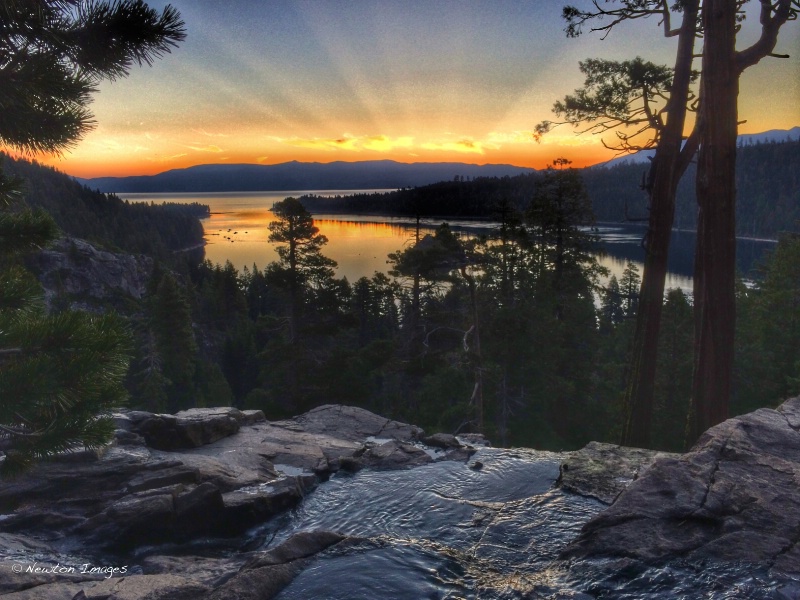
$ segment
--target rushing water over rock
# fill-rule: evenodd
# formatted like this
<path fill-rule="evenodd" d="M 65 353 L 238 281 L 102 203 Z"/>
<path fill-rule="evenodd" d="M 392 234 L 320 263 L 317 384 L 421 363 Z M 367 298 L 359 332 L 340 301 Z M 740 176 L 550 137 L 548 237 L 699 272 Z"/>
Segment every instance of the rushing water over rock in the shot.
<path fill-rule="evenodd" d="M 800 599 L 800 514 L 796 483 L 800 474 L 800 399 L 793 399 L 776 411 L 763 409 L 712 428 L 691 453 L 676 456 L 594 443 L 570 454 L 480 447 L 480 438 L 424 437 L 419 429 L 352 407 L 324 406 L 287 421 L 265 422 L 262 415 L 223 408 L 168 415 L 118 414 L 117 444 L 100 457 L 78 455 L 43 465 L 0 489 L 0 592 L 13 600 L 80 597 L 89 600 L 241 600 L 458 599 L 573 598 L 653 599 L 694 598 L 773 600 Z M 86 566 L 107 570 L 87 573 Z"/>
<path fill-rule="evenodd" d="M 354 475 L 338 475 L 322 485 L 297 508 L 264 526 L 257 534 L 266 538 L 263 548 L 276 547 L 293 533 L 318 529 L 334 531 L 363 540 L 342 550 L 333 549 L 324 553 L 278 596 L 281 600 L 317 598 L 343 599 L 370 598 L 416 599 L 421 598 L 515 598 L 532 591 L 547 576 L 548 566 L 588 519 L 605 506 L 601 502 L 553 489 L 562 456 L 554 453 L 486 448 L 479 450 L 468 464 L 445 461 L 405 471 L 362 471 Z"/>

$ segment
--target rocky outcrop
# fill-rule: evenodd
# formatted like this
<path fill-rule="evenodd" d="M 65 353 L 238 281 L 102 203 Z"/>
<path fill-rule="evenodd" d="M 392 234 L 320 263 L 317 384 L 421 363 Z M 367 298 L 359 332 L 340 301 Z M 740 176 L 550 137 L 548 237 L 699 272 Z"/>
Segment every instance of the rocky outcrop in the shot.
<path fill-rule="evenodd" d="M 726 421 L 707 431 L 685 455 L 658 457 L 624 490 L 610 507 L 588 522 L 581 534 L 564 552 L 566 558 L 624 557 L 650 564 L 683 557 L 689 560 L 737 561 L 772 568 L 778 572 L 794 576 L 800 575 L 800 510 L 800 397 L 786 402 L 776 410 L 764 409 Z"/>
<path fill-rule="evenodd" d="M 242 411 L 232 408 L 191 409 L 171 416 L 128 410 L 114 415 L 117 428 L 114 444 L 102 453 L 74 453 L 37 466 L 29 473 L 0 488 L 0 559 L 30 566 L 39 559 L 40 572 L 18 574 L 8 569 L 0 570 L 0 592 L 13 599 L 82 598 L 89 600 L 179 600 L 185 598 L 271 598 L 308 564 L 315 554 L 346 539 L 337 533 L 317 532 L 298 534 L 269 552 L 255 555 L 243 551 L 230 558 L 213 559 L 194 556 L 150 556 L 140 565 L 107 578 L 106 574 L 49 572 L 59 564 L 59 552 L 54 544 L 118 552 L 144 544 L 187 541 L 202 536 L 231 536 L 286 510 L 343 465 L 389 469 L 407 468 L 437 460 L 466 460 L 473 450 L 448 438 L 447 448 L 431 448 L 418 441 L 423 432 L 419 428 L 381 417 L 362 409 L 342 406 L 322 406 L 294 419 L 269 423 L 260 411 Z"/>
<path fill-rule="evenodd" d="M 560 466 L 560 473 L 556 485 L 570 492 L 595 498 L 607 504 L 612 504 L 625 489 L 658 458 L 677 457 L 679 455 L 655 451 L 596 442 L 591 442 L 579 450 L 569 453 Z"/>
<path fill-rule="evenodd" d="M 32 472 L 0 488 L 0 510 L 7 513 L 0 521 L 0 532 L 32 533 L 49 540 L 75 537 L 90 541 L 93 547 L 127 548 L 141 544 L 186 540 L 200 535 L 235 534 L 295 504 L 328 476 L 344 466 L 354 471 L 364 467 L 399 470 L 442 459 L 466 461 L 473 450 L 459 443 L 446 449 L 429 448 L 417 440 L 423 435 L 419 428 L 387 419 L 356 407 L 322 406 L 294 419 L 268 423 L 260 411 L 240 411 L 234 408 L 191 409 L 171 416 L 130 410 L 116 414 L 116 443 L 102 453 L 75 453 L 37 466 Z"/>
<path fill-rule="evenodd" d="M 143 255 L 134 255 L 104 251 L 83 240 L 67 237 L 58 240 L 50 247 L 30 256 L 26 260 L 29 267 L 37 276 L 45 289 L 46 300 L 50 304 L 56 296 L 67 296 L 72 308 L 92 310 L 104 305 L 118 306 L 131 298 L 138 300 L 144 297 L 148 281 L 152 272 L 152 259 Z"/>

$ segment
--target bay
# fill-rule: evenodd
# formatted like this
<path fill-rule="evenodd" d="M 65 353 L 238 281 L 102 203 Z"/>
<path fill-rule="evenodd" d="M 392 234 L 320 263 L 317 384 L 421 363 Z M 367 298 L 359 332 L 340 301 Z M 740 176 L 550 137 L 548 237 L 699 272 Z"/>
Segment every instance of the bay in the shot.
<path fill-rule="evenodd" d="M 205 255 L 212 263 L 225 264 L 228 260 L 238 269 L 257 267 L 261 269 L 278 258 L 273 245 L 268 242 L 268 224 L 276 219 L 270 209 L 274 204 L 289 196 L 298 197 L 308 193 L 323 197 L 390 190 L 300 190 L 294 191 L 134 194 L 118 194 L 122 198 L 134 202 L 153 202 L 198 203 L 210 206 L 210 217 L 202 219 L 206 240 Z M 408 247 L 412 242 L 415 224 L 411 218 L 378 215 L 330 214 L 314 213 L 315 224 L 329 240 L 323 252 L 338 262 L 337 275 L 352 282 L 361 277 L 388 271 L 387 254 Z M 628 261 L 633 262 L 642 272 L 644 253 L 641 243 L 647 229 L 639 224 L 621 223 L 599 223 L 595 229 L 602 242 L 604 253 L 599 256 L 599 262 L 619 279 Z M 666 286 L 691 292 L 695 233 L 690 231 L 674 231 Z M 756 278 L 758 264 L 775 244 L 773 240 L 739 239 L 737 243 L 737 268 L 745 278 Z M 422 223 L 423 233 L 430 233 L 445 220 L 456 230 L 473 235 L 488 231 L 497 225 L 491 222 L 463 219 L 425 219 Z"/>

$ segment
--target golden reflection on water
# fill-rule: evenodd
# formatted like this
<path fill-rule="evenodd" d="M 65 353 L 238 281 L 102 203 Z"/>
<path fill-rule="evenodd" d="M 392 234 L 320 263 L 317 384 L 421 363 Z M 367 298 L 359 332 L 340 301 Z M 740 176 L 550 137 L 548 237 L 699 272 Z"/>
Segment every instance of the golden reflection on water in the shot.
<path fill-rule="evenodd" d="M 407 246 L 413 237 L 413 227 L 409 225 L 328 218 L 315 219 L 315 224 L 328 239 L 328 243 L 323 249 L 324 254 L 335 259 L 338 263 L 337 276 L 345 276 L 352 282 L 365 275 L 370 276 L 376 271 L 388 272 L 387 255 Z M 274 245 L 268 242 L 269 232 L 268 225 L 277 219 L 271 211 L 241 211 L 225 213 L 214 213 L 208 218 L 203 220 L 206 242 L 206 258 L 212 262 L 223 264 L 228 260 L 239 270 L 246 266 L 251 269 L 254 264 L 261 270 L 271 262 L 278 260 Z M 427 226 L 423 231 L 432 231 L 432 226 Z"/>

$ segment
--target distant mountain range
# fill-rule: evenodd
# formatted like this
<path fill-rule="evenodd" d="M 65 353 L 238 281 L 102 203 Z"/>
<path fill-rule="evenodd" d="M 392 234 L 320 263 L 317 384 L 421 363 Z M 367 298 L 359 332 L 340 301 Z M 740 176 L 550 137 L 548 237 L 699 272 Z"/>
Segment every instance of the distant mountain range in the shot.
<path fill-rule="evenodd" d="M 463 163 L 404 163 L 388 160 L 373 161 L 317 163 L 305 163 L 294 161 L 273 165 L 239 164 L 212 164 L 172 170 L 150 176 L 106 177 L 77 180 L 93 190 L 109 193 L 148 193 L 262 191 L 356 190 L 381 189 L 397 189 L 422 186 L 452 180 L 456 177 L 470 179 L 478 177 L 510 177 L 536 171 L 530 168 L 495 164 L 479 165 Z M 756 134 L 739 135 L 739 143 L 744 145 L 800 139 L 800 126 L 787 130 L 773 130 Z M 593 167 L 613 167 L 618 165 L 644 163 L 655 151 L 643 151 L 635 154 L 618 157 Z"/>
<path fill-rule="evenodd" d="M 303 163 L 295 161 L 273 165 L 235 164 L 212 164 L 172 170 L 152 176 L 108 177 L 77 180 L 95 191 L 119 193 L 266 191 L 398 189 L 408 187 L 416 187 L 459 177 L 473 179 L 477 177 L 502 177 L 530 173 L 533 169 L 508 165 L 477 165 L 462 163 L 404 163 L 388 160 L 355 162 Z"/>
<path fill-rule="evenodd" d="M 755 134 L 743 134 L 739 136 L 739 145 L 747 145 L 760 143 L 794 141 L 800 139 L 800 126 L 787 130 L 771 130 Z M 634 164 L 648 162 L 654 155 L 656 150 L 647 150 L 628 155 L 620 156 L 600 164 L 593 167 L 611 167 L 623 164 Z"/>

